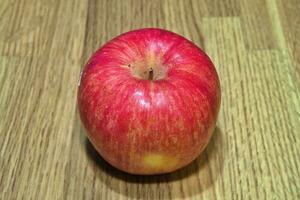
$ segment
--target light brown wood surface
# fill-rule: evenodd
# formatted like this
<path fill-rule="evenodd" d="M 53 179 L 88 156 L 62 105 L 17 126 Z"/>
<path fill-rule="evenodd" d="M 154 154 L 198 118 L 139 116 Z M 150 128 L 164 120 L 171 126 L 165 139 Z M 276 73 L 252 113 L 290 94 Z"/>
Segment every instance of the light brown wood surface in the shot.
<path fill-rule="evenodd" d="M 0 199 L 101 199 L 105 200 L 126 199 L 281 199 L 300 199 L 300 19 L 300 0 L 101 0 L 56 0 L 0 0 Z M 77 113 L 76 102 L 77 83 L 81 69 L 91 54 L 109 39 L 123 32 L 141 27 L 158 27 L 165 28 L 183 35 L 202 47 L 214 61 L 221 80 L 222 92 L 222 102 L 216 130 L 212 139 L 204 153 L 189 166 L 172 174 L 157 176 L 135 176 L 126 174 L 113 168 L 100 158 L 86 138 Z"/>

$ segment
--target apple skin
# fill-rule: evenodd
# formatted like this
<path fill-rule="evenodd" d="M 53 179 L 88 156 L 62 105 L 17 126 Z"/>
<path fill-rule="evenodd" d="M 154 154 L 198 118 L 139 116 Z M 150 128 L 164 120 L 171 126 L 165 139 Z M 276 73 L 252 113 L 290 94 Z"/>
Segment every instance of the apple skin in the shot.
<path fill-rule="evenodd" d="M 193 43 L 181 36 L 166 30 L 153 28 L 147 28 L 127 32 L 111 40 L 93 54 L 83 69 L 78 90 L 78 106 L 81 119 L 87 131 L 87 136 L 95 148 L 105 160 L 115 167 L 126 172 L 134 174 L 158 174 L 172 172 L 189 164 L 203 151 L 210 139 L 215 125 L 220 106 L 221 96 L 219 79 L 213 63 L 203 51 Z"/>

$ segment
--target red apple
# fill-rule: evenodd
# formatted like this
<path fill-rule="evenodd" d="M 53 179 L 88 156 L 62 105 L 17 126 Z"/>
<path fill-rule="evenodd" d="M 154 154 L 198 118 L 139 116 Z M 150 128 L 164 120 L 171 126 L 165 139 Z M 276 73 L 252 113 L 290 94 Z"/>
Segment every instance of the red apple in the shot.
<path fill-rule="evenodd" d="M 83 70 L 78 93 L 78 103 L 81 119 L 87 131 L 88 138 L 103 158 L 112 165 L 121 170 L 134 174 L 155 174 L 171 172 L 192 162 L 204 149 L 211 137 L 216 121 L 220 105 L 220 86 L 218 76 L 214 66 L 207 55 L 194 44 L 180 35 L 161 29 L 148 28 L 127 32 L 111 40 L 102 47 L 91 57 Z"/>

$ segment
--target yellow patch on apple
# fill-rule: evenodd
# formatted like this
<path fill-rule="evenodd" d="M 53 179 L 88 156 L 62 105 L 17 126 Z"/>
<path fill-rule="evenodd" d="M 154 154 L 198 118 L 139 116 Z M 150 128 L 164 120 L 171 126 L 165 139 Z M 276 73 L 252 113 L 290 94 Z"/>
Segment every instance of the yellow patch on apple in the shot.
<path fill-rule="evenodd" d="M 151 168 L 162 169 L 170 169 L 177 165 L 178 160 L 176 158 L 169 156 L 157 153 L 151 153 L 146 155 L 145 155 L 143 159 L 145 165 Z"/>

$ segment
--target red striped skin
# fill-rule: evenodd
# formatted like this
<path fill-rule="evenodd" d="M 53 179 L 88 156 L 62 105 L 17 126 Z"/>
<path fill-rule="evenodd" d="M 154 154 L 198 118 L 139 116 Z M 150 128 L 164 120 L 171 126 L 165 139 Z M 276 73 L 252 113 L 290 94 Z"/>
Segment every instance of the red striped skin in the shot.
<path fill-rule="evenodd" d="M 216 121 L 219 110 L 221 97 L 219 79 L 213 64 L 205 53 L 190 41 L 174 33 L 160 29 L 140 29 L 123 34 L 110 41 L 101 48 L 90 58 L 83 71 L 78 92 L 78 103 L 81 119 L 87 131 L 88 137 L 102 157 L 115 167 L 127 172 L 135 174 L 156 174 L 170 172 L 185 166 L 195 159 L 203 150 L 211 137 Z M 149 72 L 149 66 L 153 66 L 153 73 L 157 80 L 144 79 L 148 74 L 138 77 L 133 73 Z M 145 162 L 146 155 L 156 155 L 148 158 Z M 160 71 L 164 72 L 162 76 L 156 74 Z"/>

